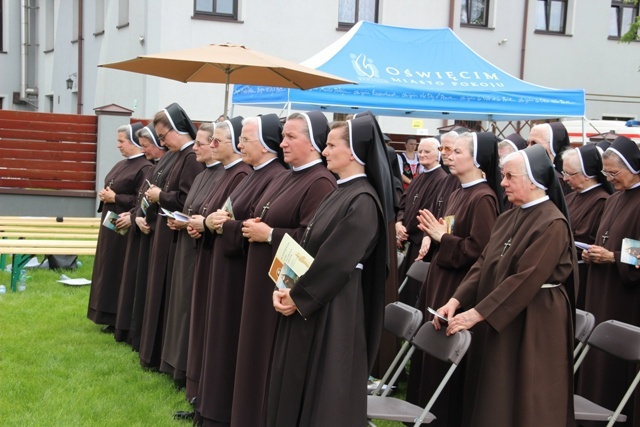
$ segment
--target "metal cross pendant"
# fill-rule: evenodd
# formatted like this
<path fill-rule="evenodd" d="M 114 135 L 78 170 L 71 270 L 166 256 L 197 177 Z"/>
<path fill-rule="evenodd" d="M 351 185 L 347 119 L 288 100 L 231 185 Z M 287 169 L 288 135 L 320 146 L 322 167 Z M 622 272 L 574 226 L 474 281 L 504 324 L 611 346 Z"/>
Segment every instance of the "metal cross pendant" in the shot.
<path fill-rule="evenodd" d="M 264 219 L 263 218 L 267 211 L 270 207 L 270 202 L 267 202 L 267 204 L 263 206 L 263 207 L 262 211 L 259 217 L 260 219 Z"/>
<path fill-rule="evenodd" d="M 608 229 L 601 237 L 602 237 L 602 245 L 604 246 L 606 243 L 607 239 L 609 239 L 608 233 Z"/>
<path fill-rule="evenodd" d="M 505 242 L 503 250 L 501 254 L 501 257 L 504 256 L 504 255 L 507 250 L 511 245 L 511 243 L 512 239 L 510 237 L 509 240 L 506 242 Z"/>
<path fill-rule="evenodd" d="M 416 193 L 413 199 L 413 200 L 414 205 L 416 201 L 419 195 L 420 194 Z"/>

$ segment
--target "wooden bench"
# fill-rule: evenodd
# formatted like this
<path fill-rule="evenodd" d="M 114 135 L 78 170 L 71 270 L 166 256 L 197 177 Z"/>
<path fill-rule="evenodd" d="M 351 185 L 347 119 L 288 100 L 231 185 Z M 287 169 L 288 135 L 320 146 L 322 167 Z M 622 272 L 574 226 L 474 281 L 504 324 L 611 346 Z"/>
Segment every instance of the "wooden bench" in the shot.
<path fill-rule="evenodd" d="M 34 255 L 59 255 L 63 254 L 86 255 L 95 255 L 98 235 L 100 228 L 100 218 L 91 218 L 69 217 L 62 218 L 48 217 L 30 217 L 0 216 L 0 259 L 0 268 L 4 269 L 6 265 L 6 255 L 12 254 L 11 289 L 15 293 L 21 270 Z"/>

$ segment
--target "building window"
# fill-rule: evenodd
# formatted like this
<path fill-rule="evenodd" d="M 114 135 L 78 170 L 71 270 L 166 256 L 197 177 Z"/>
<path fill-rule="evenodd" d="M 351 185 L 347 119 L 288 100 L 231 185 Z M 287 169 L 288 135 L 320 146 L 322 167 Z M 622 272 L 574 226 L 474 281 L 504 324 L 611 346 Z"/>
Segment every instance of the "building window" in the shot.
<path fill-rule="evenodd" d="M 567 9 L 567 0 L 537 0 L 536 5 L 536 25 L 535 29 L 538 31 L 557 33 L 564 34 L 566 29 Z"/>
<path fill-rule="evenodd" d="M 209 17 L 222 18 L 232 20 L 238 20 L 238 0 L 194 0 L 194 15 L 201 17 Z"/>
<path fill-rule="evenodd" d="M 79 13 L 79 0 L 73 0 L 72 5 L 72 42 L 77 42 L 78 40 Z"/>
<path fill-rule="evenodd" d="M 630 2 L 623 0 L 613 0 L 611 3 L 609 29 L 609 38 L 619 38 L 629 31 L 631 24 L 634 23 L 638 14 L 638 8 L 635 2 Z"/>
<path fill-rule="evenodd" d="M 129 0 L 119 0 L 118 11 L 118 24 L 116 28 L 120 29 L 129 26 Z"/>
<path fill-rule="evenodd" d="M 4 10 L 4 6 L 3 1 L 0 1 L 0 52 L 4 52 L 4 43 L 3 45 L 4 39 Z"/>
<path fill-rule="evenodd" d="M 338 24 L 339 28 L 351 28 L 356 23 L 363 20 L 373 22 L 377 22 L 378 14 L 378 0 L 339 0 L 339 11 Z"/>
<path fill-rule="evenodd" d="M 477 26 L 484 27 L 488 27 L 489 21 L 489 0 L 461 0 L 461 6 L 460 23 L 463 25 Z"/>
<path fill-rule="evenodd" d="M 45 17 L 45 35 L 46 33 L 45 42 L 45 53 L 51 52 L 54 50 L 55 40 L 54 19 L 55 15 L 54 6 L 54 0 L 49 0 L 46 2 Z"/>
<path fill-rule="evenodd" d="M 95 0 L 95 30 L 93 34 L 95 36 L 99 35 L 104 34 L 105 26 L 105 11 L 104 0 Z"/>

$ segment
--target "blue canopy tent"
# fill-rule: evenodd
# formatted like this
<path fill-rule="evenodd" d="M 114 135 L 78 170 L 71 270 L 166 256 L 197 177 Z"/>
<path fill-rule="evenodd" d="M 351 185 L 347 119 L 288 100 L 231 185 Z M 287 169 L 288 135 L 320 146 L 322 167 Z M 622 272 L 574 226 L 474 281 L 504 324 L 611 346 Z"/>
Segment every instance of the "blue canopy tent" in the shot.
<path fill-rule="evenodd" d="M 417 29 L 388 26 L 361 21 L 334 43 L 302 64 L 357 82 L 357 85 L 338 85 L 306 90 L 240 85 L 235 86 L 232 100 L 234 105 L 244 105 L 301 110 L 322 110 L 344 113 L 372 110 L 376 115 L 428 118 L 503 121 L 585 116 L 585 94 L 583 89 L 560 90 L 534 85 L 515 78 L 483 59 L 456 36 L 449 28 L 435 29 Z"/>

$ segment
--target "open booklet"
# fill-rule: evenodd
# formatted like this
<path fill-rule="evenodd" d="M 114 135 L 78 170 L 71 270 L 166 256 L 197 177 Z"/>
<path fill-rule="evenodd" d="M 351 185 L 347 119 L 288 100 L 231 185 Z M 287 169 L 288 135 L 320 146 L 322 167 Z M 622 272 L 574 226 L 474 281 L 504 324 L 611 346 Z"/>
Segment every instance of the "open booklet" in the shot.
<path fill-rule="evenodd" d="M 161 208 L 161 213 L 160 211 L 159 215 L 168 217 L 181 222 L 189 222 L 190 218 L 188 215 L 178 211 L 174 211 L 172 212 L 164 208 Z"/>
<path fill-rule="evenodd" d="M 269 270 L 269 276 L 274 282 L 278 288 L 291 288 L 301 275 L 307 272 L 313 262 L 314 258 L 305 251 L 289 234 L 285 234 L 277 250 L 275 257 Z"/>
<path fill-rule="evenodd" d="M 119 215 L 111 211 L 108 211 L 102 224 L 104 226 L 111 230 L 112 230 L 121 235 L 125 235 L 128 232 L 129 228 L 125 228 L 119 229 L 116 226 L 116 221 L 118 220 L 119 216 Z"/>
<path fill-rule="evenodd" d="M 222 208 L 222 210 L 226 211 L 228 213 L 231 220 L 235 220 L 235 217 L 233 211 L 232 202 L 230 197 L 228 197 L 225 202 Z"/>
<path fill-rule="evenodd" d="M 638 255 L 640 255 L 640 241 L 629 238 L 624 238 L 622 242 L 621 255 L 621 262 L 637 266 L 639 264 Z"/>

